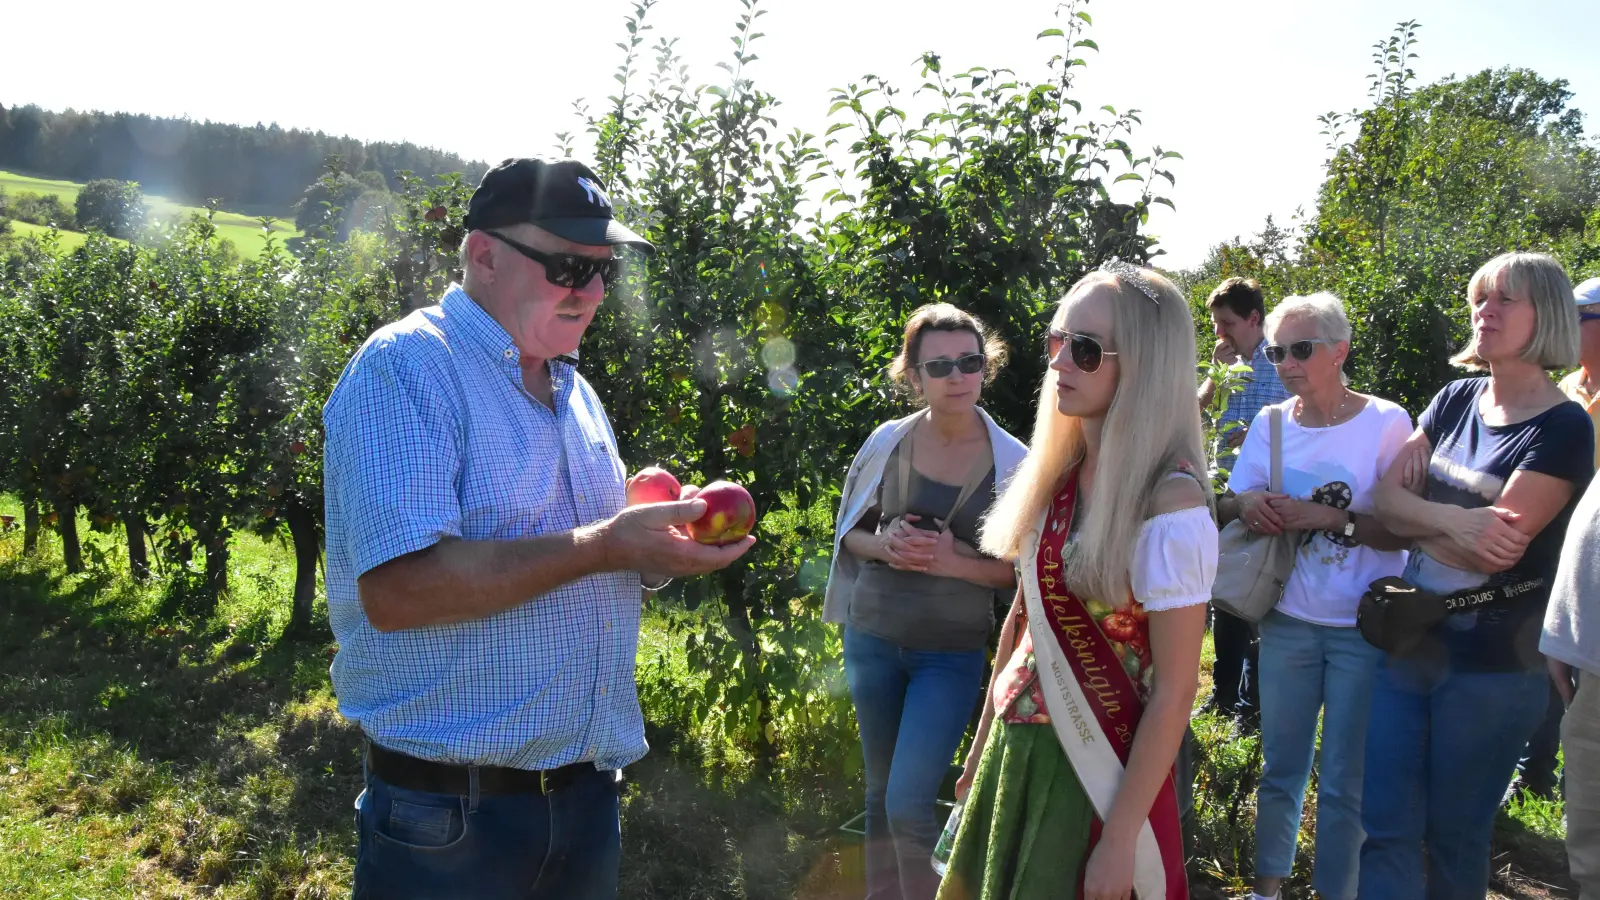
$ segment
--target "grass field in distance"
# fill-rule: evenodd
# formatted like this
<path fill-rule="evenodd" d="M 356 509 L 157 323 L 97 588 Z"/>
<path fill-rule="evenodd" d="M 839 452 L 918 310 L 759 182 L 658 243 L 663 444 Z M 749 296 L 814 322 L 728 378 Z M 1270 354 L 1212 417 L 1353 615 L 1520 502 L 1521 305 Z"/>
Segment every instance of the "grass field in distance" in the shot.
<path fill-rule="evenodd" d="M 218 210 L 213 220 L 219 236 L 231 242 L 244 257 L 255 257 L 264 247 L 264 233 L 255 218 L 244 214 Z M 38 178 L 0 170 L 0 189 L 14 197 L 20 193 L 55 194 L 67 208 L 74 208 L 81 185 L 75 182 Z M 157 220 L 185 219 L 192 213 L 205 214 L 205 208 L 184 205 L 158 195 L 145 195 L 151 216 Z M 271 227 L 281 246 L 283 242 L 300 234 L 288 220 L 275 219 Z M 68 252 L 83 244 L 85 238 L 81 233 L 62 231 L 60 248 Z M 44 233 L 47 228 L 29 223 L 12 221 L 13 232 L 21 236 Z"/>

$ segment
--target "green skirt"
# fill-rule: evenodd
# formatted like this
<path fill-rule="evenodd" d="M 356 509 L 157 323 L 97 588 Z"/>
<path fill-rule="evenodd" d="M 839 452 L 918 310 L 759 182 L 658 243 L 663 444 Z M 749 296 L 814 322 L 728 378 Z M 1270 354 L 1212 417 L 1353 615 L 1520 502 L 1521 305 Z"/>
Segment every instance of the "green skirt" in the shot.
<path fill-rule="evenodd" d="M 938 900 L 1055 900 L 1074 896 L 1085 860 L 1094 813 L 1092 806 L 1050 725 L 996 723 L 986 746 L 964 810 Z"/>

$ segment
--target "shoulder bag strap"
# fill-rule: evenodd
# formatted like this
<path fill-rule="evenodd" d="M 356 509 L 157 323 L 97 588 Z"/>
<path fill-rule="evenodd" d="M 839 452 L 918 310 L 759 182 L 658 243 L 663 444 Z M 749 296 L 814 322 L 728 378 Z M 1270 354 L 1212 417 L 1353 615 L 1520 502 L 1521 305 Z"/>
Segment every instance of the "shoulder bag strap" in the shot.
<path fill-rule="evenodd" d="M 897 447 L 892 451 L 896 458 L 896 480 L 898 491 L 893 504 L 885 503 L 883 508 L 886 519 L 903 515 L 907 510 L 910 500 L 910 478 L 912 445 L 914 432 L 908 432 Z"/>
<path fill-rule="evenodd" d="M 941 530 L 948 529 L 955 515 L 967 502 L 983 481 L 994 464 L 993 460 L 992 449 L 987 442 L 976 458 L 950 511 L 943 519 L 944 526 Z"/>
<path fill-rule="evenodd" d="M 965 504 L 983 481 L 994 464 L 992 450 L 986 436 L 984 447 L 975 459 L 966 476 L 963 484 L 951 509 L 941 521 L 945 524 L 940 530 L 946 530 L 954 516 Z M 908 510 L 910 499 L 910 478 L 914 448 L 914 430 L 907 434 L 896 451 L 898 459 L 898 480 L 900 491 L 899 503 Z"/>
<path fill-rule="evenodd" d="M 1282 493 L 1282 432 L 1283 426 L 1282 411 L 1280 407 L 1274 406 L 1269 411 L 1270 461 L 1269 490 L 1273 493 Z"/>

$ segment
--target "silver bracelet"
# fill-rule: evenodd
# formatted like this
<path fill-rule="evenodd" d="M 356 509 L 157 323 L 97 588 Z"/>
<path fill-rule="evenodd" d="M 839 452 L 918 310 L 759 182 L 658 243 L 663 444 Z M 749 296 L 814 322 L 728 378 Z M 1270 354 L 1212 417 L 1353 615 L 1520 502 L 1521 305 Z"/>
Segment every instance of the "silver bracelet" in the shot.
<path fill-rule="evenodd" d="M 641 574 L 640 579 L 641 586 L 645 590 L 655 592 L 661 590 L 672 583 L 673 579 L 669 576 L 664 578 L 656 584 L 650 584 L 645 582 Z"/>

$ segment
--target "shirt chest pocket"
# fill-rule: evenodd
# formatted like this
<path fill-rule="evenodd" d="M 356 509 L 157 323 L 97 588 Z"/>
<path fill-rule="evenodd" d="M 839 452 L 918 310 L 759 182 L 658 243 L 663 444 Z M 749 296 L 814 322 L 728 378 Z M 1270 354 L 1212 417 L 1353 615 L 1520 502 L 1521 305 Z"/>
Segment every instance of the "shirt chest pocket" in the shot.
<path fill-rule="evenodd" d="M 581 453 L 569 452 L 568 465 L 572 496 L 580 524 L 589 524 L 611 518 L 625 506 L 625 480 L 624 467 L 605 441 L 585 436 L 571 442 L 582 447 Z"/>

